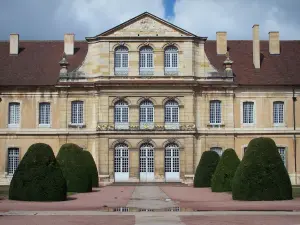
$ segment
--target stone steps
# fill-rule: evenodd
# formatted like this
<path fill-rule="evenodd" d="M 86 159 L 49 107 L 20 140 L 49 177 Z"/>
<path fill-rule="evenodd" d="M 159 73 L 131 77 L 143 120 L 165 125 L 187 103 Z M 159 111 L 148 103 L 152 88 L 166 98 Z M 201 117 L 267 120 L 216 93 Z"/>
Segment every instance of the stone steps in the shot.
<path fill-rule="evenodd" d="M 189 185 L 179 182 L 113 182 L 115 183 L 111 183 L 110 186 L 181 186 L 185 187 Z"/>

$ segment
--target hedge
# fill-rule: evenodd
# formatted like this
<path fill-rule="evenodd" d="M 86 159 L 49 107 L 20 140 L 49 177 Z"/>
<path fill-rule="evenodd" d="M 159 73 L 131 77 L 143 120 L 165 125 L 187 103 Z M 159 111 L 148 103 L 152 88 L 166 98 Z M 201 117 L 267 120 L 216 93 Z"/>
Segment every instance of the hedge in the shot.
<path fill-rule="evenodd" d="M 91 175 L 92 181 L 92 187 L 99 187 L 98 171 L 96 165 L 96 164 L 93 157 L 89 151 L 83 151 L 83 152 L 85 159 L 85 163 L 90 175 Z"/>
<path fill-rule="evenodd" d="M 63 145 L 62 145 L 57 156 L 57 159 L 61 167 L 64 176 L 67 182 L 67 188 L 68 192 L 76 192 L 80 193 L 85 192 L 92 192 L 92 178 L 86 166 L 84 158 L 84 154 L 82 148 L 75 144 L 68 143 Z"/>
<path fill-rule="evenodd" d="M 272 200 L 288 200 L 292 199 L 292 188 L 290 178 L 274 141 L 270 138 L 259 137 L 261 138 L 256 138 L 250 141 L 244 156 L 234 176 L 232 186 L 232 198 L 235 200 L 265 201 Z"/>
<path fill-rule="evenodd" d="M 37 143 L 32 145 L 31 145 L 19 164 L 19 165 L 14 174 L 10 184 L 9 193 L 9 199 L 13 200 L 30 201 L 62 201 L 66 200 L 67 195 L 67 191 L 66 180 L 64 179 L 62 171 L 58 163 L 50 146 L 46 144 L 42 143 Z"/>
<path fill-rule="evenodd" d="M 220 158 L 218 154 L 214 151 L 205 151 L 202 155 L 199 163 L 197 167 L 196 172 L 194 178 L 194 187 L 210 187 L 211 185 L 211 179 L 214 172 L 216 168 Z"/>
<path fill-rule="evenodd" d="M 216 169 L 212 177 L 211 184 L 211 188 L 213 192 L 230 192 L 232 189 L 232 180 L 235 174 L 237 168 L 240 163 L 240 161 L 234 149 L 226 149 L 223 153 L 218 164 Z"/>

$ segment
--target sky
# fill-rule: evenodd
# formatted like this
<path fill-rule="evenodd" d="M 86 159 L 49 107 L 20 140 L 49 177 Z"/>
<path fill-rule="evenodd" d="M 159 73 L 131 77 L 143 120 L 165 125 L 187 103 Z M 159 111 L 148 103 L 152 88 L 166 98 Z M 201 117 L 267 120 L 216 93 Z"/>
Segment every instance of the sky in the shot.
<path fill-rule="evenodd" d="M 267 40 L 269 31 L 279 31 L 281 40 L 300 40 L 300 0 L 294 0 L 185 0 L 50 0 L 2 0 L 0 11 L 0 40 L 9 40 L 9 33 L 18 33 L 20 36 L 20 40 L 62 40 L 64 33 L 75 33 L 75 40 L 83 40 L 87 37 L 94 36 L 101 33 L 146 11 L 164 19 L 182 28 L 199 36 L 207 37 L 211 40 L 215 40 L 217 31 L 227 31 L 228 39 L 235 40 L 252 40 L 252 27 L 255 23 L 260 25 L 260 39 Z"/>

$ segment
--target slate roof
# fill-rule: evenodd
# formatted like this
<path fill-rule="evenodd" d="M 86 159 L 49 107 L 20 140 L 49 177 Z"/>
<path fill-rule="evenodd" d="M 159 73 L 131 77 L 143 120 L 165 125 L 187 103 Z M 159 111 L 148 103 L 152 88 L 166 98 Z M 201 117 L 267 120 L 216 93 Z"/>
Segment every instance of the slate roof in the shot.
<path fill-rule="evenodd" d="M 241 85 L 300 85 L 300 41 L 280 41 L 281 51 L 280 55 L 269 55 L 269 45 L 268 41 L 260 40 L 261 54 L 262 58 L 261 69 L 256 70 L 253 65 L 252 56 L 252 40 L 242 40 L 244 41 L 228 40 L 228 46 L 230 54 L 230 59 L 234 61 L 233 66 L 233 71 L 235 75 L 235 83 Z M 59 76 L 60 67 L 59 62 L 62 57 L 64 45 L 63 41 L 20 41 L 20 51 L 19 55 L 13 56 L 9 55 L 9 42 L 0 42 L 0 86 L 51 86 L 57 83 Z M 81 65 L 87 53 L 88 45 L 86 41 L 75 41 L 75 55 L 66 57 L 70 64 L 67 70 L 72 71 Z M 207 40 L 205 44 L 205 51 L 209 60 L 218 70 L 223 71 L 223 63 L 225 56 L 216 54 L 216 41 Z"/>

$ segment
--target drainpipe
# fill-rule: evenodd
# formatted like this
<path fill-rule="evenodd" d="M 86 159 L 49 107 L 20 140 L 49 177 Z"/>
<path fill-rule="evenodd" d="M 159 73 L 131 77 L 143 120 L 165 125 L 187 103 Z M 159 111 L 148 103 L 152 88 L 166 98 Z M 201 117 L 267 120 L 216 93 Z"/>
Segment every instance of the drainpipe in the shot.
<path fill-rule="evenodd" d="M 296 122 L 295 107 L 295 103 L 297 100 L 297 98 L 295 96 L 295 89 L 293 86 L 293 126 L 294 132 L 293 136 L 294 150 L 294 159 L 295 175 L 295 183 L 297 186 L 297 153 L 296 148 L 297 150 L 296 134 L 295 132 L 296 130 Z"/>

